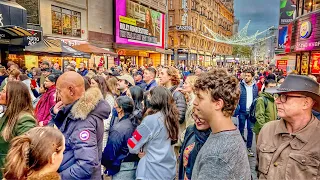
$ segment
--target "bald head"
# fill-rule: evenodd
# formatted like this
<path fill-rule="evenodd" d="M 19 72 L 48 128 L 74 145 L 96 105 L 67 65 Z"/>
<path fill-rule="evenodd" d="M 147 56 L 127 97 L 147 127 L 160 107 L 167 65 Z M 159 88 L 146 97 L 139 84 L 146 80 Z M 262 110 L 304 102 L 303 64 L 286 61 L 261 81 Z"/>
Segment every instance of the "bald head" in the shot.
<path fill-rule="evenodd" d="M 81 75 L 75 72 L 71 71 L 70 71 L 61 75 L 58 80 L 56 85 L 57 93 L 58 98 L 66 105 L 71 104 L 77 100 L 82 96 L 85 91 L 85 87 L 84 80 Z"/>

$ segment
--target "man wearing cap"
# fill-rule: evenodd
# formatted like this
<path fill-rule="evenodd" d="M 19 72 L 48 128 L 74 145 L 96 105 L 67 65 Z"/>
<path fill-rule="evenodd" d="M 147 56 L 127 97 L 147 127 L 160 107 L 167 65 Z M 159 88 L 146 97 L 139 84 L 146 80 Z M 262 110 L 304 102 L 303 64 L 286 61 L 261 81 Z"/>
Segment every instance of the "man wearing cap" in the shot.
<path fill-rule="evenodd" d="M 131 78 L 133 77 L 127 74 L 123 74 L 125 75 L 115 77 L 118 79 L 117 86 L 117 88 L 120 92 L 120 96 L 124 96 L 126 95 L 126 91 L 132 86 L 135 86 L 135 82 L 133 78 Z"/>
<path fill-rule="evenodd" d="M 143 91 L 147 86 L 147 85 L 145 81 L 143 81 L 143 73 L 140 71 L 138 71 L 133 74 L 133 75 L 136 85 L 137 86 L 139 86 Z"/>
<path fill-rule="evenodd" d="M 320 111 L 320 103 L 319 84 L 307 76 L 295 75 L 289 75 L 284 81 L 282 85 L 278 88 L 274 88 L 266 89 L 266 91 L 274 94 L 276 104 L 278 111 L 278 116 L 282 119 L 278 121 L 272 121 L 264 125 L 259 134 L 257 145 L 258 171 L 259 175 L 259 179 L 295 179 L 299 180 L 306 179 L 319 179 L 320 175 L 319 169 L 320 161 L 320 146 L 319 142 L 320 132 L 320 122 L 312 114 L 312 110 Z"/>

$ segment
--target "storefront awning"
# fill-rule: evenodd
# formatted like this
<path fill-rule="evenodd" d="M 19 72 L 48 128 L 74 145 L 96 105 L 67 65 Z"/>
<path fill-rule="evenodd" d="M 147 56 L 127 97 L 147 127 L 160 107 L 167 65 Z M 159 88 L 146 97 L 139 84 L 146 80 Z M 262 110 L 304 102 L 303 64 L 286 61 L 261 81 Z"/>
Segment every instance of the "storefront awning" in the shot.
<path fill-rule="evenodd" d="M 91 54 L 105 54 L 116 57 L 118 56 L 117 53 L 112 52 L 95 46 L 91 44 L 82 44 L 80 45 L 76 45 L 71 47 L 75 49 L 76 49 L 76 50 Z"/>
<path fill-rule="evenodd" d="M 20 38 L 28 36 L 32 36 L 32 34 L 24 28 L 17 26 L 7 25 L 9 26 L 6 26 L 0 27 L 0 35 L 1 39 L 11 39 Z"/>
<path fill-rule="evenodd" d="M 73 57 L 79 57 L 90 58 L 90 54 L 85 53 L 77 50 L 71 47 L 59 40 L 48 39 L 44 39 L 44 40 L 32 46 L 27 46 L 25 50 L 27 52 L 29 52 L 39 54 L 43 54 L 47 53 L 49 54 L 62 56 Z"/>

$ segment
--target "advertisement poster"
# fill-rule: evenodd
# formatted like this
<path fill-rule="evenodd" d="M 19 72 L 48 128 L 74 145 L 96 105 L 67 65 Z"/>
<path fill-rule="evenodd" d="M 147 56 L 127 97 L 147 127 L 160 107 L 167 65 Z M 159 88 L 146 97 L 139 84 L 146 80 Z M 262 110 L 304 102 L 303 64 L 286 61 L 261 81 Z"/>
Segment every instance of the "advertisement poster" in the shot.
<path fill-rule="evenodd" d="M 320 53 L 316 53 L 312 54 L 312 63 L 311 74 L 320 74 Z"/>
<path fill-rule="evenodd" d="M 287 28 L 287 38 L 284 44 L 285 46 L 285 52 L 287 53 L 291 52 L 291 44 L 292 32 L 292 28 L 293 24 L 291 23 L 290 23 Z"/>
<path fill-rule="evenodd" d="M 296 69 L 298 72 L 299 75 L 301 71 L 300 64 L 301 66 L 301 58 L 300 54 L 297 54 L 297 62 Z"/>
<path fill-rule="evenodd" d="M 279 26 L 279 30 L 278 43 L 278 49 L 285 49 L 285 46 L 288 40 L 288 27 L 286 26 Z"/>
<path fill-rule="evenodd" d="M 304 53 L 302 56 L 301 65 L 301 75 L 308 75 L 308 60 L 309 58 L 308 53 Z"/>
<path fill-rule="evenodd" d="M 296 9 L 295 0 L 280 0 L 280 14 L 279 25 L 287 25 L 291 22 L 292 22 L 294 18 L 296 13 Z"/>
<path fill-rule="evenodd" d="M 283 71 L 284 75 L 287 75 L 287 65 L 288 61 L 286 60 L 277 60 L 276 66 L 277 68 L 278 69 Z"/>
<path fill-rule="evenodd" d="M 165 16 L 161 13 L 153 10 L 145 6 L 139 4 L 130 0 L 116 0 L 116 16 L 115 14 L 116 22 L 116 43 L 135 45 L 152 46 L 164 48 L 164 22 Z"/>

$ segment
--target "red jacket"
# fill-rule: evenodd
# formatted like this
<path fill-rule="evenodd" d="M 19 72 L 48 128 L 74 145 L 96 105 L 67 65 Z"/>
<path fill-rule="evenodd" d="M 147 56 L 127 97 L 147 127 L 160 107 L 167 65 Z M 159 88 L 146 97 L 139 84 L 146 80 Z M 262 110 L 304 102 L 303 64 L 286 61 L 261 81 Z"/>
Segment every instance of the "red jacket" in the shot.
<path fill-rule="evenodd" d="M 52 107 L 56 104 L 55 99 L 56 86 L 52 86 L 43 94 L 41 98 L 37 104 L 36 109 L 35 107 L 35 112 L 38 122 L 39 122 L 43 121 L 43 125 L 47 125 L 48 123 L 51 119 L 50 111 L 51 107 Z"/>

